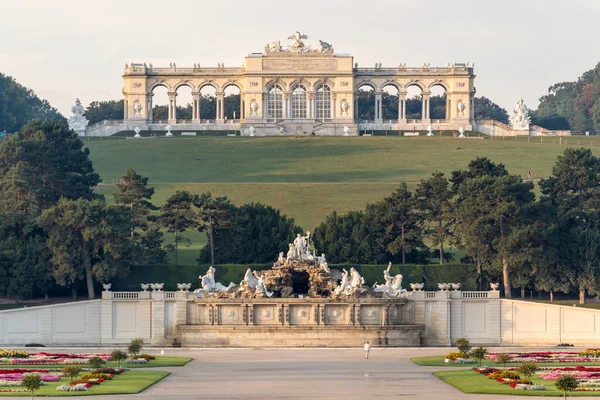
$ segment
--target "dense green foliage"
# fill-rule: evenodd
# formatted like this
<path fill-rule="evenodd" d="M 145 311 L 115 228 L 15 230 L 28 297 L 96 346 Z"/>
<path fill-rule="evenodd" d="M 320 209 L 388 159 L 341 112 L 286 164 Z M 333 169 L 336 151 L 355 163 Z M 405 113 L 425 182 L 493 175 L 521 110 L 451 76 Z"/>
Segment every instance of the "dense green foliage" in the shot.
<path fill-rule="evenodd" d="M 214 232 L 214 247 L 217 251 L 213 263 L 232 263 L 243 264 L 272 262 L 280 251 L 285 250 L 297 233 L 301 233 L 302 229 L 294 224 L 294 220 L 282 214 L 278 209 L 258 203 L 250 203 L 239 207 L 229 206 L 229 221 L 226 225 L 222 223 Z M 210 246 L 211 240 L 209 244 L 201 250 L 199 262 L 204 263 L 211 261 Z"/>
<path fill-rule="evenodd" d="M 540 103 L 534 115 L 536 122 L 545 127 L 551 123 L 561 127 L 567 126 L 559 117 L 563 117 L 575 133 L 582 134 L 586 132 L 595 133 L 600 132 L 600 63 L 592 69 L 585 72 L 575 81 L 557 83 L 549 87 L 548 94 L 540 98 Z"/>
<path fill-rule="evenodd" d="M 92 101 L 86 108 L 84 115 L 88 120 L 90 126 L 104 120 L 124 120 L 124 100 L 112 101 Z"/>
<path fill-rule="evenodd" d="M 485 97 L 475 97 L 474 102 L 474 114 L 476 119 L 490 119 L 505 123 L 509 123 L 509 117 L 507 111 L 503 108 L 493 102 L 489 99 Z"/>
<path fill-rule="evenodd" d="M 11 77 L 0 73 L 0 132 L 7 132 L 11 133 L 16 132 L 24 125 L 33 119 L 49 120 L 57 118 L 65 120 L 47 101 L 39 98 L 32 90 L 25 87 L 18 83 Z"/>

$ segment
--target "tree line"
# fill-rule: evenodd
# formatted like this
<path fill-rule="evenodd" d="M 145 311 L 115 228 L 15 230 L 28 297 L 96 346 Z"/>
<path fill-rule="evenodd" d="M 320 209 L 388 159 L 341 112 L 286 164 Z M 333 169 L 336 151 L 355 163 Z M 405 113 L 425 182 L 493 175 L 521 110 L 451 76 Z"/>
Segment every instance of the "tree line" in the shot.
<path fill-rule="evenodd" d="M 552 300 L 555 292 L 578 292 L 581 304 L 585 303 L 585 294 L 600 294 L 600 160 L 588 149 L 570 149 L 559 157 L 549 177 L 540 181 L 541 196 L 536 200 L 533 182 L 509 173 L 503 164 L 497 164 L 486 158 L 478 158 L 470 162 L 466 169 L 453 171 L 449 178 L 438 172 L 420 182 L 414 191 L 410 191 L 404 182 L 389 196 L 359 211 L 352 211 L 343 215 L 333 212 L 316 228 L 313 236 L 316 247 L 325 252 L 332 263 L 424 263 L 430 255 L 426 240 L 435 248 L 441 265 L 447 260 L 444 244 L 450 244 L 467 254 L 462 262 L 472 262 L 477 266 L 478 286 L 481 291 L 493 279 L 501 278 L 507 299 L 511 297 L 513 287 L 521 288 L 522 297 L 526 287 L 549 293 Z"/>
<path fill-rule="evenodd" d="M 49 293 L 57 285 L 70 288 L 85 287 L 90 298 L 95 297 L 95 285 L 126 274 L 130 266 L 166 263 L 168 252 L 173 252 L 177 264 L 180 246 L 189 244 L 184 232 L 194 230 L 207 233 L 208 243 L 199 253 L 199 263 L 264 263 L 272 261 L 302 229 L 290 218 L 270 206 L 254 203 L 236 206 L 225 197 L 177 191 L 159 208 L 152 203 L 154 189 L 148 186 L 148 179 L 131 168 L 125 172 L 110 204 L 93 190 L 101 181 L 89 158 L 89 151 L 64 120 L 41 121 L 34 120 L 0 143 L 0 292 L 23 297 Z M 333 212 L 312 232 L 315 248 L 325 253 L 330 263 L 383 264 L 428 263 L 434 255 L 442 265 L 453 257 L 445 246 L 452 245 L 466 254 L 464 261 L 477 265 L 479 289 L 484 289 L 486 282 L 501 277 L 508 298 L 512 287 L 530 287 L 551 293 L 577 291 L 583 303 L 587 294 L 597 293 L 600 262 L 600 160 L 588 149 L 568 149 L 558 159 L 549 177 L 540 181 L 541 196 L 536 199 L 533 183 L 509 173 L 503 164 L 497 164 L 486 158 L 476 158 L 464 169 L 453 171 L 447 178 L 441 171 L 420 182 L 412 192 L 405 183 L 384 199 L 343 215 Z"/>
<path fill-rule="evenodd" d="M 289 218 L 272 207 L 256 203 L 236 207 L 225 197 L 214 197 L 211 193 L 195 194 L 178 190 L 160 208 L 150 202 L 155 190 L 148 186 L 148 178 L 140 175 L 132 168 L 128 169 L 117 186 L 113 204 L 109 204 L 104 197 L 94 192 L 94 187 L 102 183 L 99 175 L 94 171 L 88 150 L 64 120 L 41 121 L 35 119 L 0 144 L 0 292 L 26 298 L 41 294 L 47 296 L 56 286 L 69 287 L 76 293 L 77 287 L 84 286 L 90 299 L 95 297 L 97 284 L 127 274 L 130 266 L 167 263 L 167 252 L 173 252 L 177 264 L 179 246 L 190 242 L 181 234 L 190 228 L 207 233 L 209 243 L 200 255 L 200 259 L 216 263 L 229 262 L 246 263 L 271 261 L 301 229 Z M 174 240 L 165 245 L 165 233 L 172 233 Z"/>

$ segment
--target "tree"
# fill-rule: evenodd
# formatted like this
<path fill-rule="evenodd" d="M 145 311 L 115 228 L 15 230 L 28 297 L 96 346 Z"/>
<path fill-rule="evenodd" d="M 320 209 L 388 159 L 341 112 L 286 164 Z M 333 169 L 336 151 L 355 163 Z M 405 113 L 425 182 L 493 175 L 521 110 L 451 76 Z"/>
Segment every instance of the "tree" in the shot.
<path fill-rule="evenodd" d="M 128 346 L 127 351 L 132 357 L 136 357 L 141 353 L 144 343 L 143 339 L 139 338 L 136 338 L 131 340 L 129 345 Z"/>
<path fill-rule="evenodd" d="M 425 235 L 431 239 L 433 245 L 439 246 L 439 256 L 440 264 L 444 264 L 444 243 L 451 235 L 451 226 L 453 222 L 453 210 L 452 203 L 453 193 L 446 178 L 442 172 L 436 172 L 426 181 L 422 179 L 415 192 L 415 197 L 416 201 L 423 213 L 423 217 L 427 224 L 425 231 Z"/>
<path fill-rule="evenodd" d="M 566 400 L 567 392 L 573 391 L 577 389 L 578 385 L 577 379 L 571 375 L 566 375 L 557 379 L 555 383 L 556 388 L 564 394 L 564 399 Z"/>
<path fill-rule="evenodd" d="M 467 357 L 468 357 L 472 347 L 471 346 L 470 341 L 465 337 L 461 338 L 456 339 L 455 343 L 459 351 L 459 352 L 463 353 Z"/>
<path fill-rule="evenodd" d="M 265 263 L 274 261 L 278 252 L 286 248 L 296 235 L 303 232 L 301 228 L 294 224 L 294 219 L 288 217 L 273 207 L 257 203 L 252 203 L 236 207 L 230 206 L 226 224 L 221 223 L 214 229 L 213 236 L 215 250 L 216 248 L 214 263 L 235 263 L 239 264 L 258 263 Z M 210 243 L 200 251 L 200 263 L 211 262 L 211 248 Z"/>
<path fill-rule="evenodd" d="M 114 194 L 115 203 L 123 207 L 125 211 L 129 214 L 132 245 L 138 250 L 133 253 L 131 258 L 132 262 L 148 264 L 166 262 L 166 254 L 161 247 L 163 237 L 162 233 L 155 224 L 157 218 L 150 213 L 160 208 L 155 206 L 150 201 L 155 189 L 147 187 L 148 178 L 140 176 L 133 168 L 129 168 L 126 173 L 122 178 L 122 183 L 117 185 L 119 192 Z"/>
<path fill-rule="evenodd" d="M 405 183 L 401 183 L 398 189 L 390 196 L 374 207 L 374 209 L 384 227 L 384 234 L 382 239 L 386 241 L 385 249 L 393 255 L 400 253 L 402 265 L 406 264 L 406 254 L 415 249 L 424 247 L 422 240 L 422 217 L 416 210 L 415 199 Z"/>
<path fill-rule="evenodd" d="M 21 385 L 26 389 L 31 392 L 33 400 L 35 391 L 40 389 L 43 383 L 40 373 L 24 373 L 21 381 Z"/>
<path fill-rule="evenodd" d="M 532 362 L 524 362 L 526 363 L 521 363 L 518 368 L 518 370 L 519 374 L 523 376 L 529 381 L 531 378 L 531 376 L 537 372 L 539 368 L 537 364 Z"/>
<path fill-rule="evenodd" d="M 507 363 L 511 362 L 511 358 L 509 354 L 505 353 L 501 353 L 496 357 L 495 362 L 498 364 L 502 364 L 504 368 L 505 367 Z"/>
<path fill-rule="evenodd" d="M 209 242 L 211 265 L 215 265 L 215 258 L 214 253 L 215 249 L 214 232 L 217 227 L 222 228 L 228 223 L 232 213 L 232 206 L 227 197 L 213 197 L 209 191 L 194 198 L 194 206 L 198 209 L 196 226 L 200 232 L 206 231 Z"/>
<path fill-rule="evenodd" d="M 600 191 L 600 160 L 588 149 L 573 149 L 569 148 L 560 156 L 552 170 L 552 176 L 539 182 L 543 196 L 541 202 L 555 214 L 556 222 L 554 240 L 546 247 L 560 246 L 560 251 L 556 257 L 560 275 L 567 277 L 569 283 L 579 290 L 580 303 L 585 305 L 585 293 L 596 293 L 599 276 L 599 272 L 597 264 L 600 250 L 600 221 L 598 217 L 600 209 L 600 200 L 598 195 Z"/>
<path fill-rule="evenodd" d="M 526 228 L 535 196 L 532 190 L 534 185 L 530 182 L 524 182 L 520 176 L 508 174 L 501 163 L 497 165 L 485 158 L 478 158 L 469 164 L 469 168 L 465 171 L 454 171 L 452 179 L 453 187 L 457 192 L 457 207 L 459 215 L 457 219 L 457 229 L 459 237 L 467 236 L 466 241 L 471 242 L 468 247 L 478 252 L 477 257 L 481 255 L 478 251 L 483 243 L 479 239 L 468 237 L 473 234 L 482 234 L 492 252 L 488 251 L 488 255 L 499 258 L 502 269 L 503 281 L 506 297 L 511 298 L 511 285 L 509 265 L 513 254 L 518 254 L 518 250 L 527 242 L 522 240 L 523 236 L 522 230 Z M 473 224 L 465 227 L 464 224 Z"/>
<path fill-rule="evenodd" d="M 62 285 L 72 284 L 84 277 L 87 286 L 89 299 L 93 299 L 95 295 L 93 278 L 105 282 L 117 275 L 124 275 L 127 271 L 127 265 L 123 262 L 122 257 L 130 252 L 129 225 L 125 215 L 116 207 L 107 207 L 103 201 L 97 200 L 88 201 L 83 199 L 75 200 L 61 199 L 57 205 L 43 212 L 39 220 L 40 224 L 48 235 L 48 245 L 52 252 L 53 274 L 57 282 Z"/>
<path fill-rule="evenodd" d="M 482 362 L 485 358 L 487 356 L 488 352 L 487 348 L 481 347 L 480 345 L 480 347 L 473 349 L 470 353 L 470 357 L 471 357 L 479 362 L 479 365 L 481 368 Z"/>
<path fill-rule="evenodd" d="M 117 362 L 117 367 L 120 368 L 121 366 L 121 362 L 127 359 L 127 354 L 125 351 L 119 350 L 113 350 L 111 353 L 110 360 L 114 362 Z"/>
<path fill-rule="evenodd" d="M 124 100 L 112 100 L 110 101 L 92 101 L 87 107 L 84 116 L 89 120 L 89 126 L 105 120 L 124 120 Z"/>
<path fill-rule="evenodd" d="M 83 143 L 74 132 L 70 131 L 66 122 L 58 120 L 46 121 L 35 120 L 22 127 L 19 133 L 11 136 L 0 144 L 0 176 L 4 177 L 8 176 L 8 188 L 17 189 L 17 196 L 21 193 L 28 192 L 30 196 L 26 199 L 30 204 L 27 212 L 38 212 L 56 204 L 61 197 L 72 199 L 84 198 L 89 200 L 98 197 L 92 189 L 101 181 L 98 174 L 94 172 L 89 155 L 89 149 L 83 147 Z M 0 209 L 6 209 L 6 203 L 11 201 L 11 197 L 5 198 L 4 205 L 0 204 Z"/>
<path fill-rule="evenodd" d="M 175 252 L 175 263 L 178 264 L 178 251 L 179 243 L 183 243 L 189 247 L 190 242 L 189 239 L 183 237 L 179 234 L 197 226 L 193 208 L 196 197 L 189 192 L 180 190 L 166 200 L 165 204 L 161 208 L 161 213 L 158 218 L 158 224 L 169 232 L 174 234 L 174 241 L 172 245 L 167 246 L 167 250 Z"/>
<path fill-rule="evenodd" d="M 474 113 L 475 119 L 490 119 L 498 121 L 507 124 L 509 121 L 509 117 L 507 111 L 489 99 L 485 97 L 474 97 Z"/>
<path fill-rule="evenodd" d="M 224 97 L 223 101 L 224 113 L 224 117 L 228 119 L 241 119 L 240 112 L 240 94 L 229 94 Z"/>
<path fill-rule="evenodd" d="M 25 87 L 18 83 L 11 77 L 0 73 L 0 132 L 17 132 L 24 125 L 34 119 L 46 120 L 57 119 L 65 120 L 63 116 L 45 100 L 40 99 L 32 90 Z"/>
<path fill-rule="evenodd" d="M 64 367 L 63 366 L 62 375 L 70 378 L 70 382 L 72 383 L 75 378 L 78 377 L 82 370 L 82 368 L 74 365 L 68 365 Z"/>
<path fill-rule="evenodd" d="M 88 359 L 88 364 L 94 369 L 92 370 L 97 370 L 101 368 L 102 365 L 106 364 L 106 361 L 101 357 L 97 356 L 93 356 Z"/>

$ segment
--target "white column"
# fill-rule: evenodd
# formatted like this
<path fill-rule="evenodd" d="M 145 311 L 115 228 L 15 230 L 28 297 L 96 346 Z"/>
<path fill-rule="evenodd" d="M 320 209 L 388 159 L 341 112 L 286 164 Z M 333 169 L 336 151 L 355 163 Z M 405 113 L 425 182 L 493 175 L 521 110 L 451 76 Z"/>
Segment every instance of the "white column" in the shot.
<path fill-rule="evenodd" d="M 222 121 L 220 122 L 224 121 L 224 94 L 223 92 L 219 92 L 215 95 L 217 96 L 217 101 L 216 99 L 217 105 L 217 114 L 216 116 L 217 120 Z"/>
<path fill-rule="evenodd" d="M 406 92 L 405 92 L 397 94 L 399 95 L 399 108 L 398 117 L 399 123 L 405 123 L 407 122 L 406 115 Z"/>
<path fill-rule="evenodd" d="M 198 92 L 193 92 L 192 95 L 193 99 L 192 120 L 193 123 L 199 123 L 199 118 L 200 120 L 199 114 L 200 114 L 199 110 L 200 104 L 200 93 Z"/>
<path fill-rule="evenodd" d="M 380 92 L 376 92 L 375 95 L 375 124 L 379 124 L 383 123 L 382 114 L 382 93 Z"/>
<path fill-rule="evenodd" d="M 168 92 L 169 100 L 169 112 L 168 123 L 172 125 L 177 124 L 177 117 L 176 106 L 177 108 L 176 97 L 177 96 L 176 92 L 170 92 L 169 94 Z"/>
<path fill-rule="evenodd" d="M 423 93 L 422 98 L 422 122 L 425 123 L 429 123 L 430 121 L 430 103 L 429 105 L 430 94 L 428 93 Z"/>

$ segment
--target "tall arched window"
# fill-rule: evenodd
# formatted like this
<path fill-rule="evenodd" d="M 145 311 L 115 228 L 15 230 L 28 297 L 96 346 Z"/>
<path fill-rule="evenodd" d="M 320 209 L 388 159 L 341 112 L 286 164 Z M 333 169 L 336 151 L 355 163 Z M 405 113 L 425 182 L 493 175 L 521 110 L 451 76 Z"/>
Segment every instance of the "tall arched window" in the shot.
<path fill-rule="evenodd" d="M 267 118 L 272 119 L 283 119 L 283 100 L 282 91 L 281 87 L 277 85 L 273 85 L 268 91 L 267 100 Z"/>
<path fill-rule="evenodd" d="M 291 97 L 291 106 L 292 112 L 291 114 L 293 119 L 303 119 L 307 118 L 307 97 L 306 90 L 303 86 L 299 85 L 293 89 Z"/>
<path fill-rule="evenodd" d="M 320 85 L 317 89 L 315 95 L 316 119 L 331 119 L 331 89 L 326 85 Z"/>

